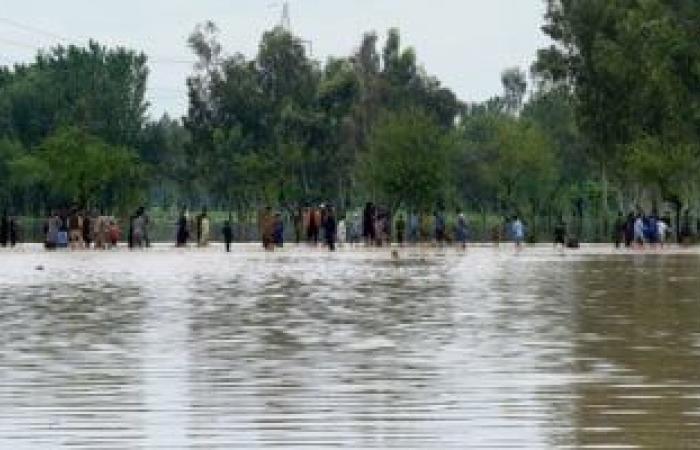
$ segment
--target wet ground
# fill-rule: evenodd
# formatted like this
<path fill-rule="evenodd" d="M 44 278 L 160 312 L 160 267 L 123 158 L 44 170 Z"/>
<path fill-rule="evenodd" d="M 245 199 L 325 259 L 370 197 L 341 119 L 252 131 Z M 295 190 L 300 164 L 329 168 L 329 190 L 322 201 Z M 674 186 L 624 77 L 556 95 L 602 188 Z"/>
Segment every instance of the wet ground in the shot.
<path fill-rule="evenodd" d="M 402 250 L 397 261 L 386 251 L 347 250 L 334 254 L 303 248 L 266 255 L 253 246 L 237 246 L 233 254 L 223 254 L 219 248 L 182 250 L 163 247 L 143 252 L 111 252 L 45 253 L 33 247 L 0 254 L 0 449 L 132 449 L 335 448 L 536 448 L 700 448 L 700 251 L 667 250 L 662 253 L 618 253 L 601 246 L 565 253 L 543 246 L 516 254 L 511 247 L 470 249 L 466 256 L 455 250 Z"/>

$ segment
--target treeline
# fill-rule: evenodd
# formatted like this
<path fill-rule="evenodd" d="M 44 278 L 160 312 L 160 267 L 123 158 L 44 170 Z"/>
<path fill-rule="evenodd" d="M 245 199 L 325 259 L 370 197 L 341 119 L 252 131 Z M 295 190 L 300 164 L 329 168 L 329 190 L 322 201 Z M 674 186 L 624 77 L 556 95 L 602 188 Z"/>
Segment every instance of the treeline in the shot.
<path fill-rule="evenodd" d="M 643 207 L 649 212 L 672 206 L 679 212 L 698 203 L 700 44 L 694 37 L 700 7 L 691 2 L 652 0 L 644 2 L 549 0 L 544 29 L 555 44 L 541 51 L 529 75 L 515 67 L 502 73 L 503 92 L 484 103 L 465 103 L 420 65 L 413 49 L 402 46 L 398 30 L 390 30 L 381 47 L 377 34 L 366 33 L 353 54 L 321 62 L 309 57 L 304 41 L 279 27 L 264 33 L 256 56 L 227 55 L 212 22 L 198 26 L 187 41 L 198 61 L 187 81 L 190 108 L 182 120 L 149 121 L 144 96 L 148 73 L 146 56 L 128 49 L 108 49 L 94 42 L 85 48 L 60 46 L 38 55 L 33 63 L 0 69 L 0 203 L 18 212 L 38 214 L 53 206 L 72 203 L 124 210 L 142 204 L 175 208 L 180 204 L 224 210 L 251 211 L 265 205 L 280 207 L 332 201 L 342 211 L 372 201 L 393 209 L 459 208 L 485 216 L 522 215 L 536 228 L 538 218 L 597 217 L 599 235 L 605 235 L 611 213 Z"/>

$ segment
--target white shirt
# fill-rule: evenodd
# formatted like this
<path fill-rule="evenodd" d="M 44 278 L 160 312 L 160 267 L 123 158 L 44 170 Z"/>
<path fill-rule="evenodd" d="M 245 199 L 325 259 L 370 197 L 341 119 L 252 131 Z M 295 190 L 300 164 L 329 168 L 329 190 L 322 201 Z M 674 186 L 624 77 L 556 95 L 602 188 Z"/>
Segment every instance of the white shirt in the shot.
<path fill-rule="evenodd" d="M 667 224 L 664 221 L 661 220 L 657 221 L 657 234 L 659 238 L 664 239 L 669 228 Z"/>

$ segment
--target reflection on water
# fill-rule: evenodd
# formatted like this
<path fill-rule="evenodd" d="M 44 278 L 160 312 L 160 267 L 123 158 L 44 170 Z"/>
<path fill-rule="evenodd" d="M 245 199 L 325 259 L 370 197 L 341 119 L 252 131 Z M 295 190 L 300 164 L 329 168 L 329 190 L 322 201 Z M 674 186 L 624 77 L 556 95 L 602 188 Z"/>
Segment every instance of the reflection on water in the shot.
<path fill-rule="evenodd" d="M 0 253 L 0 378 L 0 448 L 190 448 L 215 449 L 276 447 L 423 448 L 698 448 L 700 442 L 700 259 L 696 253 L 626 254 L 597 249 L 565 254 L 542 247 L 517 255 L 509 249 L 473 249 L 465 256 L 453 250 L 405 251 L 397 262 L 386 252 L 358 251 L 330 254 L 294 249 L 267 255 L 243 246 L 230 256 L 216 251 L 158 249 L 145 253 L 45 253 L 34 251 Z"/>

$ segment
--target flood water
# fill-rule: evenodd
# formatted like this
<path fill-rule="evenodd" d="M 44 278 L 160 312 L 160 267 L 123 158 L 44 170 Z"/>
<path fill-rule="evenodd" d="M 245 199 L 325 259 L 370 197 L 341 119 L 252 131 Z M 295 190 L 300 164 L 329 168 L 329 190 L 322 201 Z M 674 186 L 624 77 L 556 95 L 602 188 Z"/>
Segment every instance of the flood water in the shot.
<path fill-rule="evenodd" d="M 493 448 L 630 448 L 663 449 L 700 448 L 700 252 L 670 250 L 662 254 L 617 253 L 601 246 L 566 254 L 543 246 L 516 254 L 511 247 L 471 249 L 465 256 L 454 250 L 404 250 L 397 261 L 386 251 L 344 251 L 334 254 L 297 248 L 266 255 L 254 247 L 239 246 L 228 256 L 216 248 L 201 250 L 154 249 L 146 252 L 46 253 L 33 248 L 0 254 L 0 449 L 83 449 L 394 448 L 400 449 Z"/>

